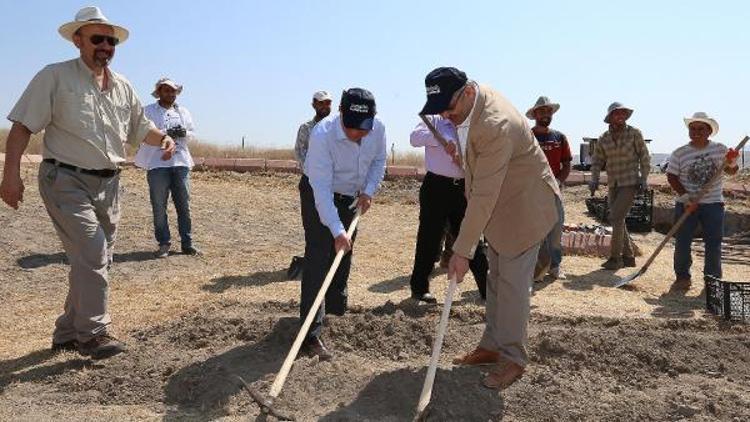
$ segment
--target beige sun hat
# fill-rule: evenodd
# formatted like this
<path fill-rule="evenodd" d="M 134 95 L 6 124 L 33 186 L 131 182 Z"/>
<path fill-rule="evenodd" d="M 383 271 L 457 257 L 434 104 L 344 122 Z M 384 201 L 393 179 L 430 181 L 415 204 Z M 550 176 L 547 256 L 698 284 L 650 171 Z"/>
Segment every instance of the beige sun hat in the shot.
<path fill-rule="evenodd" d="M 58 31 L 63 38 L 69 41 L 73 41 L 73 36 L 81 27 L 92 24 L 101 24 L 111 26 L 114 31 L 114 36 L 122 43 L 129 37 L 129 31 L 125 28 L 111 22 L 106 18 L 98 7 L 94 6 L 88 6 L 79 10 L 73 21 L 66 23 L 59 27 Z"/>
<path fill-rule="evenodd" d="M 706 124 L 710 126 L 712 132 L 711 135 L 716 135 L 719 130 L 719 126 L 718 122 L 714 119 L 710 117 L 704 112 L 695 112 L 692 117 L 688 118 L 684 118 L 684 121 L 687 127 L 694 122 L 701 122 Z"/>
<path fill-rule="evenodd" d="M 608 109 L 607 114 L 604 119 L 604 122 L 609 124 L 610 122 L 610 117 L 613 111 L 621 109 L 625 110 L 629 113 L 628 114 L 626 119 L 629 119 L 633 112 L 633 109 L 630 108 L 619 102 L 613 102 L 613 103 L 609 105 Z"/>
<path fill-rule="evenodd" d="M 167 85 L 171 87 L 177 91 L 177 95 L 181 94 L 183 88 L 182 85 L 178 84 L 174 81 L 166 77 L 162 77 L 156 82 L 154 90 L 151 94 L 154 98 L 159 98 L 158 92 L 160 85 Z"/>
<path fill-rule="evenodd" d="M 547 96 L 540 96 L 537 100 L 534 106 L 531 107 L 526 113 L 526 117 L 530 119 L 535 119 L 534 112 L 537 109 L 543 107 L 551 107 L 553 115 L 559 110 L 560 106 L 558 103 L 552 103 Z"/>

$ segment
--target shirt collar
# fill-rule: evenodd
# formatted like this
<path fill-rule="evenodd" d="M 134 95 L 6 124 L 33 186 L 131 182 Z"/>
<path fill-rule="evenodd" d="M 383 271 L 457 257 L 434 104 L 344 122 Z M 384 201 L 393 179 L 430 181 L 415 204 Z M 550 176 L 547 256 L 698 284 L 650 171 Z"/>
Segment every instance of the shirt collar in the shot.
<path fill-rule="evenodd" d="M 479 95 L 479 86 L 478 84 L 474 84 L 474 85 L 476 92 L 474 101 L 470 112 L 466 119 L 461 124 L 456 127 L 458 128 L 465 128 L 469 127 L 475 110 Z"/>
<path fill-rule="evenodd" d="M 80 56 L 76 59 L 79 67 L 79 71 L 87 75 L 91 79 L 92 84 L 96 85 L 95 76 L 93 72 L 83 60 Z M 103 71 L 107 73 L 108 85 L 103 91 L 109 91 L 114 85 L 116 78 L 115 72 L 110 71 L 109 67 L 105 67 Z"/>

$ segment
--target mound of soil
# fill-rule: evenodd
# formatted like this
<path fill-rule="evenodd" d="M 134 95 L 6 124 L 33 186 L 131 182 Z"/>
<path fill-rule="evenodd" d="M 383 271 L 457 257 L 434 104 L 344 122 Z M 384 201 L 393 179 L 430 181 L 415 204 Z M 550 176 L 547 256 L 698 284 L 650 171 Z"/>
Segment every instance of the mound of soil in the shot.
<path fill-rule="evenodd" d="M 750 326 L 724 325 L 713 320 L 619 320 L 599 318 L 563 318 L 534 314 L 530 327 L 530 366 L 525 376 L 505 392 L 499 393 L 481 387 L 482 369 L 451 367 L 450 358 L 473 347 L 483 330 L 483 312 L 475 307 L 458 307 L 453 310 L 430 407 L 429 420 L 674 420 L 692 418 L 699 420 L 750 420 Z M 252 305 L 223 301 L 164 324 L 133 332 L 128 353 L 106 361 L 96 362 L 75 358 L 47 367 L 43 381 L 49 387 L 36 394 L 36 402 L 47 405 L 85 403 L 106 406 L 144 405 L 169 420 L 258 417 L 259 409 L 238 381 L 238 376 L 265 395 L 298 330 L 297 303 L 272 302 Z M 412 419 L 422 384 L 440 308 L 388 303 L 373 309 L 354 309 L 343 317 L 328 317 L 325 338 L 336 354 L 331 363 L 305 357 L 297 359 L 275 407 L 302 420 L 358 420 L 399 421 Z M 13 383 L 13 374 L 0 377 L 0 389 Z"/>

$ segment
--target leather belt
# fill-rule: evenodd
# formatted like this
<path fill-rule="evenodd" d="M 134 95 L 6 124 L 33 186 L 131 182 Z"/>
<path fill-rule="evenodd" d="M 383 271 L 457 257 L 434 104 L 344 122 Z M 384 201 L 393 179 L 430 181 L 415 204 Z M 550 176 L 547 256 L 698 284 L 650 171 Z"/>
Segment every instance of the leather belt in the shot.
<path fill-rule="evenodd" d="M 111 178 L 120 173 L 121 169 L 85 169 L 72 165 L 55 160 L 55 159 L 48 158 L 43 160 L 43 161 L 54 165 L 58 167 L 63 168 L 83 174 L 87 174 L 104 178 Z"/>

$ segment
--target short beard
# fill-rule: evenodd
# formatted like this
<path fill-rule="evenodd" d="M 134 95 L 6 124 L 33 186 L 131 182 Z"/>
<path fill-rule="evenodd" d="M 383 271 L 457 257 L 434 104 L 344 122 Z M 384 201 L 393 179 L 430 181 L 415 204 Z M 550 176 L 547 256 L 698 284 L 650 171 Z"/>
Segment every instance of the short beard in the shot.
<path fill-rule="evenodd" d="M 316 111 L 316 118 L 319 120 L 321 120 L 326 117 L 330 115 L 330 109 L 326 110 Z"/>
<path fill-rule="evenodd" d="M 93 62 L 97 65 L 103 67 L 107 67 L 113 56 L 113 54 L 111 53 L 107 53 L 107 52 L 99 50 L 95 50 L 93 56 Z M 103 52 L 108 54 L 107 57 L 101 57 L 97 54 L 100 52 Z"/>
<path fill-rule="evenodd" d="M 544 127 L 546 128 L 550 126 L 552 119 L 550 118 L 541 118 L 536 121 L 536 124 L 539 126 Z"/>

